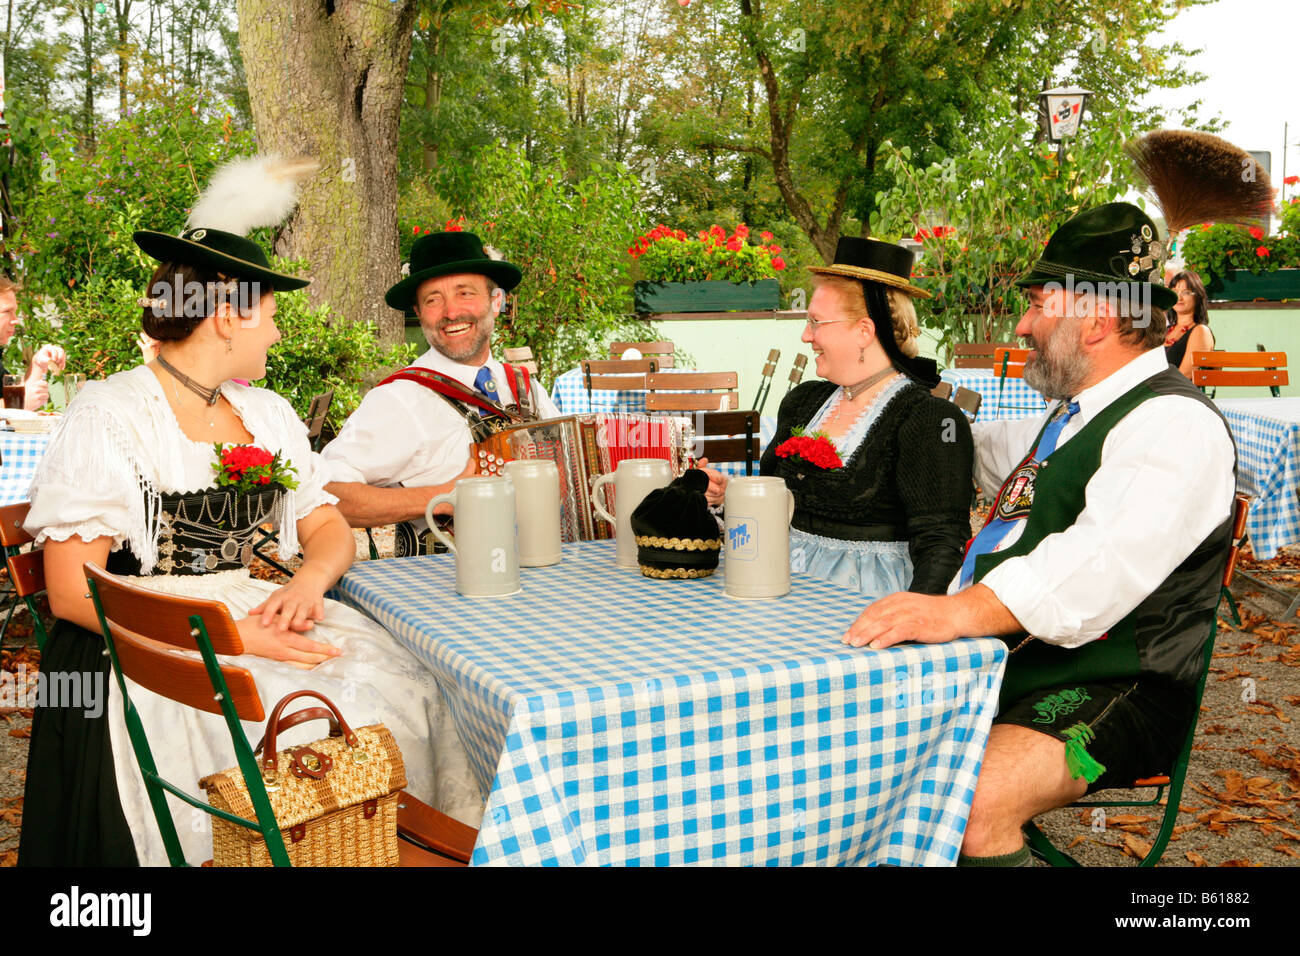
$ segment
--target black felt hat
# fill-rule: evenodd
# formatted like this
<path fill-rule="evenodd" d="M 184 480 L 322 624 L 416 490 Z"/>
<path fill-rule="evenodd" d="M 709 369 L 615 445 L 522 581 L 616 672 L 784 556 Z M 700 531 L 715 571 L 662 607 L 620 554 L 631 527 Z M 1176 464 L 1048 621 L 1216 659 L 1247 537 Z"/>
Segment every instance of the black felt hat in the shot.
<path fill-rule="evenodd" d="M 274 271 L 266 254 L 257 243 L 243 236 L 213 228 L 191 228 L 176 236 L 154 231 L 136 231 L 132 238 L 143 252 L 161 262 L 173 262 L 208 268 L 240 280 L 264 282 L 278 291 L 288 291 L 306 287 L 311 280 L 297 278 Z"/>
<path fill-rule="evenodd" d="M 1177 294 L 1163 284 L 1163 268 L 1168 246 L 1161 240 L 1155 222 L 1136 206 L 1126 203 L 1108 203 L 1078 213 L 1053 233 L 1041 256 L 1028 273 L 1015 282 L 1020 287 L 1040 286 L 1055 283 L 1124 285 L 1134 286 L 1134 299 L 1141 300 L 1137 287 L 1149 286 L 1149 302 L 1157 308 L 1166 309 L 1177 303 Z"/>
<path fill-rule="evenodd" d="M 385 295 L 385 301 L 392 308 L 413 315 L 413 305 L 417 289 L 422 282 L 432 278 L 462 273 L 486 275 L 508 293 L 523 279 L 519 268 L 506 261 L 492 258 L 486 253 L 479 237 L 472 233 L 460 231 L 444 231 L 419 237 L 412 245 L 409 275 L 391 287 Z"/>
<path fill-rule="evenodd" d="M 931 298 L 931 293 L 911 283 L 911 275 L 915 257 L 912 251 L 899 245 L 869 238 L 841 237 L 838 241 L 833 264 L 826 266 L 809 266 L 808 271 L 818 274 L 839 275 L 866 281 L 872 281 L 901 290 L 914 297 Z"/>
<path fill-rule="evenodd" d="M 704 493 L 708 486 L 708 475 L 698 469 L 690 469 L 667 486 L 650 492 L 632 514 L 630 522 L 638 547 L 638 561 L 644 576 L 655 578 L 700 578 L 712 575 L 718 566 L 723 535 L 715 517 L 709 512 Z"/>
<path fill-rule="evenodd" d="M 865 301 L 876 328 L 876 336 L 894 367 L 928 388 L 934 387 L 940 379 L 935 360 L 919 356 L 905 356 L 895 337 L 892 315 L 886 291 L 887 287 L 898 289 L 913 297 L 931 298 L 931 293 L 913 284 L 910 280 L 915 256 L 912 251 L 902 246 L 877 240 L 843 236 L 838 242 L 834 263 L 828 266 L 811 266 L 807 269 L 815 274 L 834 275 L 860 280 L 863 284 Z"/>

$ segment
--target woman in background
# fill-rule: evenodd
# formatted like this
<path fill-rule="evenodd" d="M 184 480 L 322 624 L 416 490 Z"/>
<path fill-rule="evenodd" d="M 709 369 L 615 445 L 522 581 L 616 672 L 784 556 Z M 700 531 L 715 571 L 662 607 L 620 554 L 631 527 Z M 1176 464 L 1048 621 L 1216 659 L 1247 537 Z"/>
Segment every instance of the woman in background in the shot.
<path fill-rule="evenodd" d="M 1165 348 L 1168 362 L 1185 376 L 1191 379 L 1193 353 L 1197 351 L 1212 351 L 1215 346 L 1215 339 L 1209 328 L 1207 297 L 1203 283 L 1197 274 L 1191 271 L 1181 271 L 1171 280 L 1170 287 L 1179 297 L 1172 310 L 1172 322 L 1165 336 Z"/>

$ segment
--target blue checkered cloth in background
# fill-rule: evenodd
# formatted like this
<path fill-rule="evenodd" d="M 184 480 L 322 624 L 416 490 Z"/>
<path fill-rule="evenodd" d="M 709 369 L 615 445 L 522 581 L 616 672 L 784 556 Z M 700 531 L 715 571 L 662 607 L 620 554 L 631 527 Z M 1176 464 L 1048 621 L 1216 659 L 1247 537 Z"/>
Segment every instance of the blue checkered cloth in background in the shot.
<path fill-rule="evenodd" d="M 21 433 L 9 431 L 0 431 L 0 505 L 9 505 L 29 499 L 29 488 L 39 461 L 44 454 L 52 437 L 52 433 Z"/>
<path fill-rule="evenodd" d="M 722 572 L 701 580 L 654 580 L 615 566 L 613 541 L 567 544 L 561 565 L 522 569 L 522 594 L 475 600 L 454 592 L 454 560 L 445 555 L 357 563 L 339 583 L 337 595 L 375 618 L 434 671 L 487 800 L 473 864 L 953 864 L 957 858 L 1007 653 L 1003 642 L 988 638 L 872 651 L 842 646 L 838 637 L 864 606 L 861 595 L 816 579 L 793 574 L 791 594 L 777 600 L 739 601 L 724 595 Z"/>
<path fill-rule="evenodd" d="M 1255 557 L 1266 560 L 1274 557 L 1283 546 L 1300 541 L 1300 423 L 1300 398 L 1265 398 L 1261 399 L 1220 399 L 1215 402 L 1230 426 L 1238 452 L 1238 491 L 1253 496 L 1247 523 L 1247 530 Z"/>
<path fill-rule="evenodd" d="M 1046 411 L 1047 405 L 1041 394 L 1029 386 L 1020 378 L 1007 378 L 1002 382 L 993 369 L 951 368 L 941 372 L 940 379 L 957 387 L 963 387 L 979 393 L 983 398 L 976 418 L 980 422 L 1022 419 L 1036 417 Z"/>

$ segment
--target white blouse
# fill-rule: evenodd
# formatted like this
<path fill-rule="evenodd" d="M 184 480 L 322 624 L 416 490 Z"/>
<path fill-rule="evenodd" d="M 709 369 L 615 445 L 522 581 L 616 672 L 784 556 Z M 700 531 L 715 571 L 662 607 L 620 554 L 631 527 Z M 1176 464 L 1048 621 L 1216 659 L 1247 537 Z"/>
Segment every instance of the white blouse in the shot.
<path fill-rule="evenodd" d="M 32 505 L 24 526 L 41 543 L 48 539 L 62 541 L 76 535 L 86 542 L 111 536 L 114 550 L 126 543 L 141 561 L 141 573 L 148 575 L 156 563 L 161 493 L 198 491 L 215 485 L 217 455 L 213 444 L 193 441 L 184 434 L 157 377 L 144 365 L 86 385 L 70 405 L 35 473 L 30 493 Z M 225 382 L 220 388 L 259 447 L 277 453 L 295 468 L 298 487 L 285 494 L 279 538 L 281 559 L 288 559 L 298 552 L 296 522 L 321 505 L 338 501 L 323 489 L 327 477 L 319 455 L 311 450 L 305 427 L 287 401 L 269 390 Z"/>

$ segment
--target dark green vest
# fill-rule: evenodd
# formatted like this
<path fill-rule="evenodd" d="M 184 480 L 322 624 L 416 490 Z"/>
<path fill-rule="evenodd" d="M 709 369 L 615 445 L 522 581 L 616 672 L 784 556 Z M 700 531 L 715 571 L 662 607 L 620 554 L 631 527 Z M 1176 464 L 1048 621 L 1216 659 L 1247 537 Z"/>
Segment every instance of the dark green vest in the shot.
<path fill-rule="evenodd" d="M 1072 650 L 1017 634 L 1005 637 L 1012 649 L 1000 697 L 1004 705 L 1040 689 L 1071 683 L 1157 675 L 1182 685 L 1194 686 L 1200 675 L 1203 648 L 1215 614 L 1231 536 L 1230 513 L 1150 595 L 1099 639 Z M 1046 537 L 1072 527 L 1085 504 L 1085 487 L 1100 466 L 1103 442 L 1112 428 L 1141 403 L 1161 395 L 1184 395 L 1219 410 L 1176 369 L 1169 368 L 1144 381 L 1116 400 L 1049 456 L 1037 472 L 1033 500 L 1022 535 L 1008 549 L 976 557 L 974 578 L 976 582 L 1006 559 L 1028 554 Z M 1117 566 L 1090 571 L 1099 575 L 1098 594 L 1105 595 L 1104 574 L 1124 573 Z M 1164 491 L 1154 484 L 1148 491 L 1154 498 Z"/>

